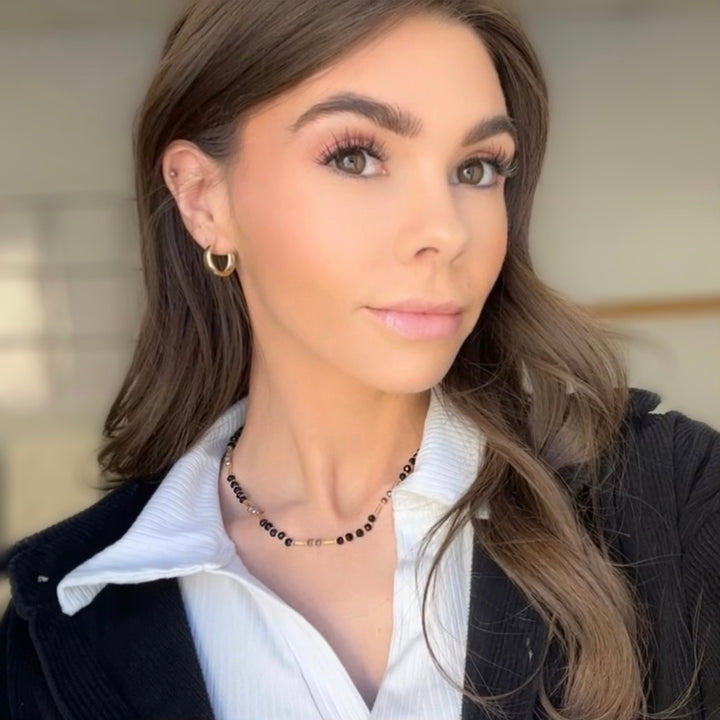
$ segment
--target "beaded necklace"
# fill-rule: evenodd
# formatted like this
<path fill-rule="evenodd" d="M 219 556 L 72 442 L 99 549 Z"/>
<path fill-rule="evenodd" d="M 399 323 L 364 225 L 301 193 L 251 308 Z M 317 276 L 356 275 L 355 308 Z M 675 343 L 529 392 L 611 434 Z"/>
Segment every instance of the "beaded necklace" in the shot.
<path fill-rule="evenodd" d="M 232 452 L 245 426 L 241 426 L 232 436 L 227 445 L 223 460 L 224 465 L 230 470 L 226 478 L 239 502 L 245 506 L 249 514 L 260 518 L 259 524 L 271 537 L 279 539 L 286 547 L 297 546 L 317 547 L 328 545 L 340 545 L 362 537 L 372 529 L 382 510 L 389 501 L 393 489 L 413 471 L 419 447 L 404 466 L 393 486 L 383 495 L 374 511 L 367 516 L 367 520 L 362 527 L 335 538 L 309 538 L 305 540 L 296 540 L 288 536 L 286 532 L 278 529 L 264 517 L 264 512 L 250 502 L 247 494 L 238 483 L 232 467 Z"/>

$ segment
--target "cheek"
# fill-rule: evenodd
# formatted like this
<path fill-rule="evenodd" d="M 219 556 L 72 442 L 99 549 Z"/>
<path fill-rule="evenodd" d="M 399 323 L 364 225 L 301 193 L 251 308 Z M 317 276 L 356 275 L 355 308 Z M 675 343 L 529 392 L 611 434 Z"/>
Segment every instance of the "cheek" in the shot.
<path fill-rule="evenodd" d="M 493 228 L 493 234 L 489 241 L 490 246 L 489 250 L 496 266 L 496 274 L 498 273 L 507 253 L 508 241 L 508 225 L 506 213 L 503 212 L 500 219 L 497 223 L 497 226 Z"/>
<path fill-rule="evenodd" d="M 240 241 L 242 246 L 244 283 L 249 292 L 263 299 L 264 303 L 288 314 L 296 315 L 306 309 L 321 307 L 324 314 L 332 313 L 332 299 L 341 300 L 343 296 L 352 297 L 352 268 L 357 265 L 352 250 L 358 246 L 353 240 L 354 233 L 359 232 L 357 222 L 342 211 L 343 204 L 335 206 L 305 178 L 295 177 L 287 166 L 281 177 L 266 177 L 258 185 L 263 189 L 238 199 L 238 221 L 249 239 Z"/>
<path fill-rule="evenodd" d="M 473 220 L 470 224 L 473 239 L 472 243 L 473 266 L 478 284 L 487 286 L 488 292 L 499 274 L 506 255 L 508 243 L 508 221 L 504 201 L 500 200 L 489 204 L 473 213 Z"/>

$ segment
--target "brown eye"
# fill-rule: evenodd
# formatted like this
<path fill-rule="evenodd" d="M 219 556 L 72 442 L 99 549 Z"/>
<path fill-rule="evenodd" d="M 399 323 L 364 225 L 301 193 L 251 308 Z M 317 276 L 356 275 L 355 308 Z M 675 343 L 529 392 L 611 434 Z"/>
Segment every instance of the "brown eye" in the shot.
<path fill-rule="evenodd" d="M 484 161 L 475 161 L 460 168 L 460 175 L 470 182 L 470 184 L 476 185 L 485 180 L 488 175 L 488 171 L 485 166 L 487 165 L 491 167 L 491 163 Z"/>
<path fill-rule="evenodd" d="M 336 139 L 333 147 L 326 147 L 324 152 L 317 161 L 324 165 L 330 165 L 334 171 L 341 175 L 365 179 L 369 177 L 363 174 L 368 164 L 372 165 L 372 161 L 383 162 L 386 158 L 384 146 L 373 138 L 360 135 L 354 136 L 348 131 L 343 139 Z"/>
<path fill-rule="evenodd" d="M 364 170 L 366 162 L 364 155 L 364 151 L 357 149 L 352 149 L 350 150 L 339 151 L 336 155 L 335 160 L 339 169 L 348 171 L 352 173 L 359 174 Z"/>

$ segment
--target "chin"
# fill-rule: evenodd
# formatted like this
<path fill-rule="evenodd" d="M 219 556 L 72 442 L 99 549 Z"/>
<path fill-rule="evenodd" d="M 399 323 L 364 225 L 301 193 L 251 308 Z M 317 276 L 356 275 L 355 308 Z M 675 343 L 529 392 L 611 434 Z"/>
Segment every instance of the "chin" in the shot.
<path fill-rule="evenodd" d="M 398 363 L 387 362 L 378 366 L 377 371 L 369 374 L 366 366 L 363 375 L 367 384 L 388 393 L 401 394 L 417 394 L 427 391 L 441 381 L 450 369 L 456 356 L 447 357 L 443 361 L 429 362 L 427 358 L 421 357 L 422 353 L 418 352 L 418 356 L 415 362 L 405 360 Z"/>

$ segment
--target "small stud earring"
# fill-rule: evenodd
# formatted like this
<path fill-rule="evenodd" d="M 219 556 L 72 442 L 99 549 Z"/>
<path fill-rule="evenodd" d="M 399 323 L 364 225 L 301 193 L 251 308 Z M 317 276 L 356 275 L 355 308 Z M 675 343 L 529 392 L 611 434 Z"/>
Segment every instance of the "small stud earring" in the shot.
<path fill-rule="evenodd" d="M 177 171 L 175 170 L 170 170 L 169 175 L 173 178 L 177 177 Z"/>

